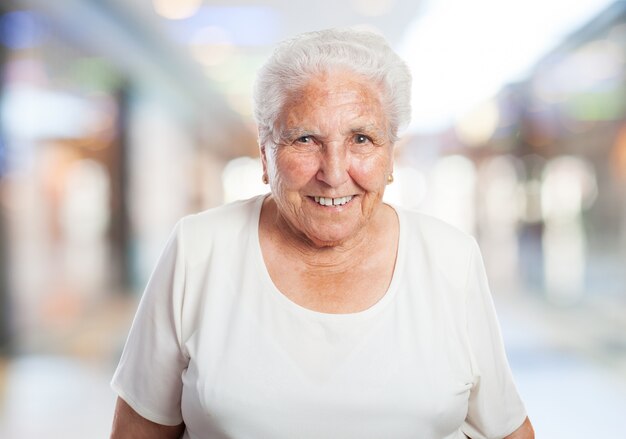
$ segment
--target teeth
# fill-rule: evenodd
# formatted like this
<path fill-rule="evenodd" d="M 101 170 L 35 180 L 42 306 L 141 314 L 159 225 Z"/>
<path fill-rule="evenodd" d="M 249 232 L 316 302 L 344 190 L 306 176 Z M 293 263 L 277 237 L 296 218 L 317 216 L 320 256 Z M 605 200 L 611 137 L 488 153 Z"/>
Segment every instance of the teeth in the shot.
<path fill-rule="evenodd" d="M 317 203 L 324 206 L 333 206 L 331 205 L 338 206 L 343 205 L 350 201 L 353 197 L 354 196 L 338 197 L 340 198 L 321 197 L 315 196 L 314 198 Z"/>

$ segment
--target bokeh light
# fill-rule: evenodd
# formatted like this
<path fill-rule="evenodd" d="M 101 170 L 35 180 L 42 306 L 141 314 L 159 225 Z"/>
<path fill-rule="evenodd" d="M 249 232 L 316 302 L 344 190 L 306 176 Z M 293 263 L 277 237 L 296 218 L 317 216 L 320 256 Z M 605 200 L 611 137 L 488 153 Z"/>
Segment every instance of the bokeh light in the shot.
<path fill-rule="evenodd" d="M 167 19 L 178 20 L 188 18 L 192 16 L 196 13 L 203 2 L 203 0 L 152 0 L 153 5 L 155 12 Z"/>

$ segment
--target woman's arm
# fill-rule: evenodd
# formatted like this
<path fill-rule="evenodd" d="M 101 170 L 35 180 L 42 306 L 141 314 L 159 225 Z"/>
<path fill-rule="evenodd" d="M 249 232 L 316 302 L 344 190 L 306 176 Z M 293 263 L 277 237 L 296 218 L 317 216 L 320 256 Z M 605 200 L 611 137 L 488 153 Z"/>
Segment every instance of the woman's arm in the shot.
<path fill-rule="evenodd" d="M 182 435 L 185 429 L 184 424 L 173 426 L 168 426 L 155 423 L 144 418 L 140 415 L 122 399 L 118 397 L 113 421 L 113 425 L 110 439 L 179 439 Z"/>
<path fill-rule="evenodd" d="M 511 434 L 505 437 L 504 439 L 534 439 L 535 437 L 533 428 L 528 418 L 527 417 L 522 425 L 516 430 Z"/>

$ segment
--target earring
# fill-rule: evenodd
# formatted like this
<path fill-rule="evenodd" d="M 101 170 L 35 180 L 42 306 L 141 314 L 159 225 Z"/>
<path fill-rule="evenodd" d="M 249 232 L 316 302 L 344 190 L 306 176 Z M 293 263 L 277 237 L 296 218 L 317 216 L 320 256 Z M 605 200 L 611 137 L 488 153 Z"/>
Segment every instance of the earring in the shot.
<path fill-rule="evenodd" d="M 262 177 L 262 181 L 264 184 L 268 184 L 269 182 L 268 176 L 265 174 L 264 173 Z"/>
<path fill-rule="evenodd" d="M 393 183 L 394 179 L 393 175 L 391 172 L 389 175 L 388 173 L 387 180 L 387 184 L 389 184 Z"/>

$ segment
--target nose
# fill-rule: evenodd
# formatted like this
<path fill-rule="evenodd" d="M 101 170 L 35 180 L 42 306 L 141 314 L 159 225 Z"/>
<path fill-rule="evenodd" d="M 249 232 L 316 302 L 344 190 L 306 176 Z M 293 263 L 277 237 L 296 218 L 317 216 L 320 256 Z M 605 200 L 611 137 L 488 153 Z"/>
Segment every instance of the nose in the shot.
<path fill-rule="evenodd" d="M 349 164 L 349 160 L 347 150 L 343 144 L 338 142 L 336 143 L 330 143 L 326 144 L 322 151 L 322 155 L 319 169 L 317 175 L 317 179 L 332 187 L 339 187 L 348 180 L 349 176 L 348 172 Z"/>

